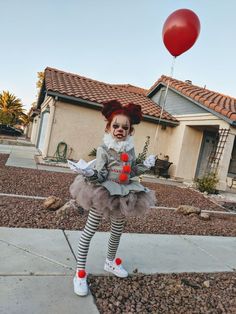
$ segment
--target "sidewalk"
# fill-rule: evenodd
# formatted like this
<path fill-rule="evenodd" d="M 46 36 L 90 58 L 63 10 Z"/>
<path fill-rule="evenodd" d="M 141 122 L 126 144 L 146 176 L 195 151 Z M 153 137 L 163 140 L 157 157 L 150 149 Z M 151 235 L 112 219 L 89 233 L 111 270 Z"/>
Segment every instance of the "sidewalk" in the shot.
<path fill-rule="evenodd" d="M 28 168 L 42 170 L 58 172 L 73 173 L 71 172 L 73 171 L 68 168 L 64 168 L 51 165 L 51 166 L 47 165 L 43 165 L 37 164 L 34 158 L 35 154 L 39 154 L 38 149 L 33 146 L 26 146 L 8 145 L 0 144 L 0 153 L 5 154 L 10 154 L 10 155 L 7 161 L 6 166 L 10 166 Z"/>
<path fill-rule="evenodd" d="M 0 246 L 1 252 L 0 275 L 0 313 L 4 314 L 19 313 L 29 314 L 54 313 L 62 313 L 73 314 L 98 313 L 95 303 L 91 294 L 84 298 L 76 296 L 73 292 L 72 280 L 76 263 L 75 258 L 80 232 L 72 231 L 14 228 L 1 227 L 0 232 Z M 233 272 L 236 268 L 236 238 L 228 237 L 219 237 L 172 235 L 130 234 L 123 234 L 119 248 L 118 255 L 124 260 L 124 264 L 131 276 L 136 268 L 139 273 L 149 274 L 154 273 L 206 272 Z M 90 274 L 99 275 L 107 275 L 103 268 L 108 243 L 109 233 L 97 232 L 91 242 L 91 246 L 88 257 L 87 269 Z"/>

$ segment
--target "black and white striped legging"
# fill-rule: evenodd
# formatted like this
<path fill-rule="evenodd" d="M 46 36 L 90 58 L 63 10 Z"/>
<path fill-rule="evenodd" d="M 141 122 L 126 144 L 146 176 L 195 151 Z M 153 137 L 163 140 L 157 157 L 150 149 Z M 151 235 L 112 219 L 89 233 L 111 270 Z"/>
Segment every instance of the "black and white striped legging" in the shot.
<path fill-rule="evenodd" d="M 90 242 L 97 229 L 102 218 L 102 215 L 92 208 L 89 212 L 88 218 L 84 229 L 82 233 L 79 241 L 77 261 L 77 269 L 85 269 L 86 261 L 89 248 Z M 125 220 L 125 217 L 118 218 L 111 216 L 111 232 L 108 244 L 108 248 L 107 257 L 110 261 L 114 260 L 118 247 L 120 239 L 122 233 Z"/>

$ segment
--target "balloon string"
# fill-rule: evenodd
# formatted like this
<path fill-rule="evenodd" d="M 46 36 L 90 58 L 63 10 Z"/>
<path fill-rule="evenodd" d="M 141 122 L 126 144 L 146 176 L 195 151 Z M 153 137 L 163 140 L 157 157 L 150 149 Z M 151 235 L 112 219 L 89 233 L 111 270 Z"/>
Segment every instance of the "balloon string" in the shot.
<path fill-rule="evenodd" d="M 175 61 L 176 57 L 173 57 L 171 68 L 171 72 L 167 82 L 167 85 L 165 91 L 163 103 L 161 107 L 161 110 L 160 115 L 158 120 L 158 124 L 156 130 L 154 140 L 154 145 L 158 145 L 157 144 L 159 129 L 160 124 L 164 109 L 166 104 L 168 89 L 169 89 L 170 81 L 173 76 L 174 70 Z"/>

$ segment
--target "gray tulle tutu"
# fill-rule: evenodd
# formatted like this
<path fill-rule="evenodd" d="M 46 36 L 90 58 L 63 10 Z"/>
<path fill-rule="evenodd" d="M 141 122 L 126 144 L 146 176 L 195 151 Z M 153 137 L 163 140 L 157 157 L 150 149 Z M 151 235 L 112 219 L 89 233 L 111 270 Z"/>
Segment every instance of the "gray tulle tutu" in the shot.
<path fill-rule="evenodd" d="M 107 217 L 111 215 L 117 217 L 124 216 L 140 216 L 146 214 L 150 209 L 150 207 L 155 205 L 156 199 L 154 191 L 148 189 L 136 181 L 130 181 L 130 184 L 123 185 L 110 181 L 106 181 L 101 184 L 92 184 L 81 175 L 78 175 L 70 187 L 71 196 L 76 200 L 77 204 L 87 210 L 93 208 Z"/>

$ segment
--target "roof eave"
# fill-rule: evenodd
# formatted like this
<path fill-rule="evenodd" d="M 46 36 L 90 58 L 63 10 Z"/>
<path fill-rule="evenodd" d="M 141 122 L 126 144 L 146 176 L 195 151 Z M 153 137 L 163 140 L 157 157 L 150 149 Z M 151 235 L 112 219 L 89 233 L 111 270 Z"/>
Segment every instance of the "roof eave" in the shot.
<path fill-rule="evenodd" d="M 102 108 L 102 105 L 98 103 L 87 100 L 85 100 L 81 98 L 76 97 L 58 93 L 59 92 L 48 91 L 47 94 L 48 96 L 57 97 L 57 100 L 64 100 L 64 101 L 73 103 L 82 105 L 86 107 L 93 107 L 93 108 L 98 110 Z"/>
<path fill-rule="evenodd" d="M 46 93 L 45 78 L 44 79 L 42 85 L 39 92 L 38 99 L 36 107 L 38 109 L 40 109 L 42 103 L 43 103 Z"/>
<path fill-rule="evenodd" d="M 205 110 L 209 112 L 233 126 L 236 127 L 236 121 L 234 120 L 232 120 L 225 116 L 219 113 L 214 110 L 207 107 L 193 99 L 192 98 L 185 95 L 179 91 L 169 86 L 168 88 L 174 92 L 187 99 L 200 107 Z M 167 84 L 161 82 L 146 96 L 151 97 L 163 86 L 167 87 Z"/>
<path fill-rule="evenodd" d="M 160 120 L 158 117 L 156 117 L 147 115 L 143 115 L 143 121 L 147 121 L 152 122 L 158 124 L 168 125 L 172 127 L 177 126 L 179 125 L 179 121 L 174 121 L 161 118 Z"/>
<path fill-rule="evenodd" d="M 157 83 L 159 84 L 151 90 L 146 96 L 150 98 L 151 97 L 160 89 L 160 85 L 164 85 L 167 86 L 165 84 L 160 82 L 161 83 Z"/>
<path fill-rule="evenodd" d="M 97 110 L 101 110 L 102 106 L 102 104 L 101 104 L 80 98 L 63 94 L 58 93 L 58 92 L 49 91 L 48 90 L 47 95 L 55 98 L 56 96 L 58 100 L 62 100 L 68 102 L 76 104 L 79 104 L 85 107 L 91 108 L 91 107 Z M 165 119 L 160 119 L 157 117 L 147 115 L 143 115 L 143 120 L 146 121 L 152 122 L 158 124 L 158 123 L 172 126 L 176 126 L 180 124 L 179 123 L 178 121 L 173 121 Z"/>

